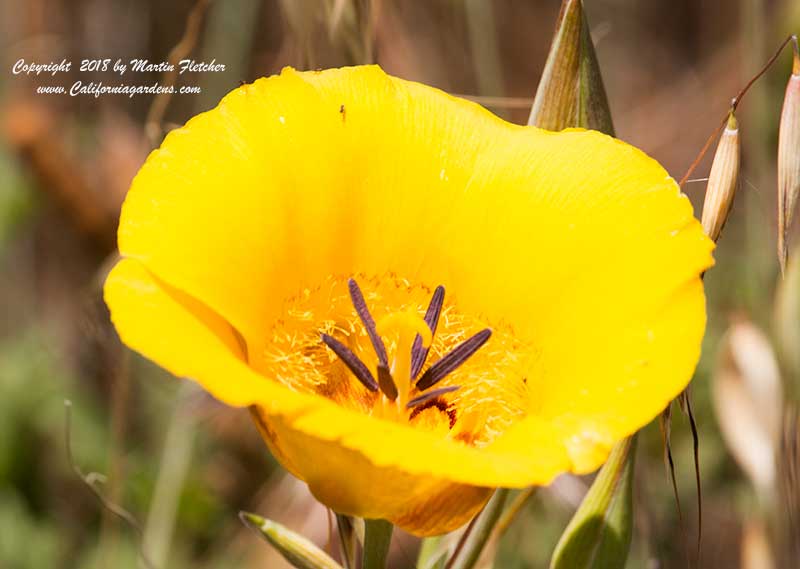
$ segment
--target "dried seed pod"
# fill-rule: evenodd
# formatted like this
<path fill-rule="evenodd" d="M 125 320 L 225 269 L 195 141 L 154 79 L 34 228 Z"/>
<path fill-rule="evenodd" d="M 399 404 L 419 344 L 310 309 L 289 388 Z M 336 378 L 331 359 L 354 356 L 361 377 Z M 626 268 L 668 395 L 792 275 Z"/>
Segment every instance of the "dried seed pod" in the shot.
<path fill-rule="evenodd" d="M 773 569 L 775 566 L 771 547 L 765 526 L 763 522 L 754 517 L 748 521 L 743 529 L 741 548 L 741 569 Z"/>
<path fill-rule="evenodd" d="M 779 129 L 778 162 L 778 254 L 782 272 L 785 270 L 788 253 L 788 235 L 793 219 L 794 212 L 800 188 L 800 56 L 796 37 L 793 38 L 794 50 L 793 71 L 787 85 Z"/>
<path fill-rule="evenodd" d="M 795 248 L 789 256 L 786 271 L 783 279 L 779 280 L 776 286 L 773 318 L 776 346 L 779 351 L 780 359 L 787 372 L 800 378 L 800 352 L 797 348 L 800 344 L 800 249 Z"/>
<path fill-rule="evenodd" d="M 712 165 L 708 181 L 702 213 L 702 224 L 706 233 L 713 241 L 717 241 L 731 210 L 738 181 L 740 165 L 740 140 L 737 120 L 731 110 L 727 125 L 720 139 Z"/>
<path fill-rule="evenodd" d="M 762 331 L 747 321 L 741 320 L 732 324 L 723 340 L 718 362 L 713 375 L 712 392 L 714 407 L 723 437 L 733 456 L 751 480 L 756 488 L 765 493 L 773 493 L 775 486 L 775 456 L 780 435 L 781 419 L 779 410 L 783 407 L 782 387 L 776 359 L 770 343 Z"/>

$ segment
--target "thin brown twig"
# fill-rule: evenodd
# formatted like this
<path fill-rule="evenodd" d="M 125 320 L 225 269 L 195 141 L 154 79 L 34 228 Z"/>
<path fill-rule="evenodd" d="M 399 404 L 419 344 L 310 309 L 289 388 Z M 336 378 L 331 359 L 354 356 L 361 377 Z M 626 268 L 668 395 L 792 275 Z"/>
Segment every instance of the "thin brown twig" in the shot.
<path fill-rule="evenodd" d="M 130 352 L 121 348 L 118 343 L 114 343 L 105 356 L 109 361 L 111 372 L 111 437 L 108 451 L 109 455 L 109 483 L 107 491 L 109 501 L 116 502 L 121 500 L 124 487 L 125 465 L 125 454 L 123 450 L 125 439 L 126 426 L 128 422 L 128 401 L 130 393 L 130 372 L 129 368 Z M 104 556 L 111 556 L 117 536 L 117 527 L 107 509 L 103 517 L 100 541 L 105 547 L 100 548 Z"/>
<path fill-rule="evenodd" d="M 725 118 L 709 137 L 704 145 L 680 181 L 678 185 L 682 188 L 690 177 L 705 155 L 712 144 L 717 138 L 727 123 L 730 112 L 729 110 Z"/>
<path fill-rule="evenodd" d="M 679 491 L 678 491 L 674 460 L 671 445 L 671 423 L 672 401 L 660 415 L 660 426 L 663 438 L 665 463 L 670 480 L 676 505 L 681 533 L 681 537 L 688 567 L 691 567 L 687 533 L 684 521 Z"/>
<path fill-rule="evenodd" d="M 171 70 L 164 73 L 162 80 L 163 86 L 174 86 L 178 76 L 178 62 L 191 53 L 195 46 L 199 37 L 202 21 L 211 0 L 198 0 L 188 15 L 183 35 L 178 43 L 173 47 L 168 56 L 168 62 L 171 66 Z M 157 146 L 159 139 L 163 133 L 162 124 L 164 116 L 172 96 L 172 92 L 162 92 L 155 97 L 149 109 L 145 123 L 145 131 L 148 139 L 153 147 Z"/>
<path fill-rule="evenodd" d="M 336 518 L 337 524 L 342 561 L 345 569 L 353 569 L 355 566 L 355 539 L 354 530 L 351 520 L 347 515 L 336 514 Z"/>
<path fill-rule="evenodd" d="M 78 477 L 95 496 L 105 509 L 119 518 L 135 531 L 139 541 L 138 553 L 142 561 L 148 569 L 155 569 L 155 566 L 148 557 L 144 549 L 143 540 L 143 531 L 141 526 L 134 515 L 121 506 L 107 499 L 96 487 L 96 482 L 104 480 L 104 476 L 96 472 L 84 473 L 74 460 L 71 441 L 71 414 L 72 404 L 70 400 L 65 400 L 65 437 L 67 460 L 70 467 Z"/>
<path fill-rule="evenodd" d="M 774 54 L 762 68 L 759 72 L 755 74 L 731 101 L 731 105 L 722 120 L 720 124 L 709 137 L 699 153 L 679 182 L 679 186 L 682 188 L 688 179 L 702 160 L 714 141 L 722 131 L 727 123 L 730 113 L 736 110 L 744 96 L 756 81 L 760 79 L 779 57 L 788 43 L 796 39 L 796 35 L 789 35 L 781 44 Z"/>

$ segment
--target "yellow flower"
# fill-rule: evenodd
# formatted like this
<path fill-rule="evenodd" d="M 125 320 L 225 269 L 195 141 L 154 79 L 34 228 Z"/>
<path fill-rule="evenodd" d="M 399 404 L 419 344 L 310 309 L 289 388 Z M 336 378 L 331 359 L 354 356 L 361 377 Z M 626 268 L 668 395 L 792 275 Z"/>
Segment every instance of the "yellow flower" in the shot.
<path fill-rule="evenodd" d="M 323 502 L 340 513 L 389 520 L 414 533 L 427 536 L 454 529 L 476 514 L 495 488 L 546 484 L 562 472 L 587 473 L 602 464 L 612 444 L 646 424 L 687 385 L 698 358 L 706 318 L 700 274 L 711 265 L 712 245 L 693 216 L 691 206 L 661 166 L 633 147 L 596 132 L 573 130 L 555 133 L 505 123 L 480 107 L 425 86 L 393 78 L 373 66 L 303 73 L 289 70 L 234 90 L 215 108 L 170 134 L 137 174 L 123 208 L 119 231 L 120 260 L 107 279 L 104 294 L 122 341 L 175 374 L 195 380 L 218 399 L 232 406 L 248 406 L 273 455 Z"/>

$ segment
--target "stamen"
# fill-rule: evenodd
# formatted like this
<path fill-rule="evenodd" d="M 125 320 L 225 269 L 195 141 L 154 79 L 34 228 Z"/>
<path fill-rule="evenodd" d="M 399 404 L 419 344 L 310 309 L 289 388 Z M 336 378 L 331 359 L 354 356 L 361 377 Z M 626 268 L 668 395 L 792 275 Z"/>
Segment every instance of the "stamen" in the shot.
<path fill-rule="evenodd" d="M 322 341 L 340 358 L 355 376 L 367 389 L 374 392 L 378 391 L 379 387 L 368 368 L 349 348 L 342 343 L 331 336 L 323 333 L 321 336 Z"/>
<path fill-rule="evenodd" d="M 457 346 L 434 364 L 425 372 L 417 383 L 416 386 L 419 391 L 423 391 L 433 386 L 465 362 L 470 357 L 488 340 L 491 335 L 491 329 L 484 329 Z"/>
<path fill-rule="evenodd" d="M 435 289 L 429 305 L 426 312 L 424 319 L 430 329 L 433 337 L 435 334 L 439 318 L 443 304 L 445 289 L 440 285 Z M 411 380 L 415 380 L 423 367 L 429 351 L 429 347 L 424 347 L 421 335 L 417 335 L 412 345 L 411 368 Z"/>
<path fill-rule="evenodd" d="M 378 373 L 378 385 L 385 396 L 393 402 L 398 396 L 398 390 L 388 366 L 379 363 L 377 367 Z"/>
<path fill-rule="evenodd" d="M 388 358 L 386 350 L 382 340 L 377 332 L 375 322 L 368 309 L 365 299 L 361 290 L 355 280 L 351 278 L 347 281 L 352 302 L 358 315 L 366 329 L 373 347 L 378 357 L 379 363 L 388 366 Z"/>
<path fill-rule="evenodd" d="M 458 390 L 461 386 L 446 386 L 423 394 L 411 400 L 407 403 L 406 408 L 410 409 L 423 404 L 442 395 Z"/>

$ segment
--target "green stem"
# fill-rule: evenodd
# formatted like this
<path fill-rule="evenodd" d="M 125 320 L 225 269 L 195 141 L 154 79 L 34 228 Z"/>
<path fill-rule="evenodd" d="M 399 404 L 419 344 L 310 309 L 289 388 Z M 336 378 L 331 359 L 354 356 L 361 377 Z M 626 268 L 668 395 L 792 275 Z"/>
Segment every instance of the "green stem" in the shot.
<path fill-rule="evenodd" d="M 421 545 L 416 565 L 418 569 L 440 569 L 444 567 L 445 549 L 442 545 L 442 536 L 436 536 L 423 539 Z"/>
<path fill-rule="evenodd" d="M 151 553 L 153 564 L 158 567 L 164 567 L 168 565 L 169 552 L 178 511 L 180 497 L 186 477 L 190 469 L 196 428 L 194 417 L 183 409 L 181 404 L 187 394 L 196 388 L 189 382 L 185 382 L 179 390 L 176 403 L 171 416 L 164 443 L 158 476 L 144 530 L 143 542 L 145 549 Z"/>
<path fill-rule="evenodd" d="M 448 565 L 448 569 L 472 569 L 477 563 L 492 532 L 502 513 L 509 490 L 501 488 L 496 491 L 494 495 L 479 515 L 460 549 Z"/>
<path fill-rule="evenodd" d="M 356 569 L 356 540 L 355 531 L 353 526 L 352 519 L 348 516 L 336 513 L 336 517 L 337 525 L 340 542 L 342 558 L 342 563 L 346 569 Z"/>
<path fill-rule="evenodd" d="M 509 506 L 503 513 L 494 530 L 494 535 L 492 539 L 499 539 L 505 532 L 534 495 L 535 495 L 539 487 L 533 486 L 522 490 L 515 498 Z"/>
<path fill-rule="evenodd" d="M 385 569 L 389 551 L 393 529 L 393 524 L 384 520 L 365 520 L 365 533 L 362 569 Z"/>

